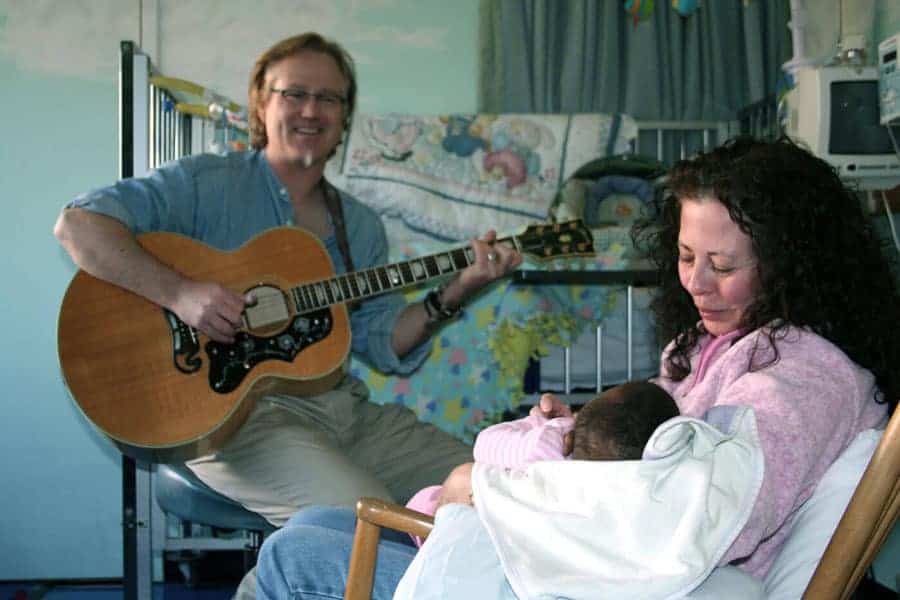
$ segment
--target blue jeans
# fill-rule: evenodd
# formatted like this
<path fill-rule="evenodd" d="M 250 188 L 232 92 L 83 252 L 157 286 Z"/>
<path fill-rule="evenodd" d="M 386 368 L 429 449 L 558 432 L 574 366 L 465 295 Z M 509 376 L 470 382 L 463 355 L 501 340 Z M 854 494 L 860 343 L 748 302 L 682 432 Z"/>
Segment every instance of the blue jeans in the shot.
<path fill-rule="evenodd" d="M 315 506 L 298 511 L 281 529 L 267 538 L 260 551 L 257 563 L 257 600 L 302 600 L 343 599 L 356 519 L 354 510 L 344 507 L 325 507 Z M 406 533 L 383 529 L 378 551 L 372 595 L 372 600 L 391 600 L 398 584 L 417 551 Z"/>

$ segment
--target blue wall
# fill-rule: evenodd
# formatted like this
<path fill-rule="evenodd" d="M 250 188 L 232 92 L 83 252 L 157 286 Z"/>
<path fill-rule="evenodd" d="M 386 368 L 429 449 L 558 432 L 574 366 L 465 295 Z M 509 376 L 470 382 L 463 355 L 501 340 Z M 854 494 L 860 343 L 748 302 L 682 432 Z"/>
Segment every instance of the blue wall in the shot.
<path fill-rule="evenodd" d="M 120 39 L 138 39 L 138 4 L 107 0 L 33 1 L 0 0 L 0 190 L 6 215 L 0 222 L 0 236 L 5 276 L 0 284 L 5 307 L 0 314 L 0 414 L 0 580 L 120 577 L 122 572 L 120 457 L 86 422 L 68 396 L 60 377 L 56 351 L 56 320 L 61 299 L 75 269 L 51 233 L 61 205 L 82 191 L 114 181 L 117 176 L 117 56 Z M 476 110 L 477 1 L 407 0 L 374 4 L 358 12 L 355 2 L 339 0 L 321 3 L 323 31 L 340 39 L 341 27 L 348 31 L 348 48 L 358 59 L 361 110 L 435 113 Z M 297 6 L 316 7 L 316 2 L 219 3 L 209 0 L 192 1 L 193 12 L 208 11 L 216 16 L 194 33 L 193 43 L 218 53 L 216 61 L 240 64 L 237 91 L 242 94 L 252 61 L 259 52 L 279 38 L 319 26 L 296 12 Z M 217 31 L 225 18 L 240 26 L 247 10 L 273 10 L 282 5 L 293 12 L 263 15 L 271 28 L 253 28 L 252 39 L 236 39 L 254 50 L 230 57 Z M 201 58 L 196 52 L 182 56 L 166 15 L 184 21 L 179 3 L 159 2 L 160 53 L 170 56 L 168 75 L 185 77 L 176 58 L 193 63 Z"/>
<path fill-rule="evenodd" d="M 56 317 L 63 292 L 75 269 L 53 237 L 51 229 L 62 201 L 104 180 L 116 179 L 116 111 L 114 86 L 63 77 L 49 77 L 22 71 L 0 56 L 0 130 L 5 134 L 0 146 L 0 178 L 6 215 L 0 226 L 0 238 L 6 266 L 0 295 L 6 299 L 0 345 L 0 379 L 4 393 L 0 400 L 0 452 L 4 457 L 0 471 L 4 492 L 0 497 L 0 579 L 63 577 L 114 576 L 120 574 L 119 479 L 116 454 L 96 438 L 67 397 L 59 375 L 56 353 Z"/>

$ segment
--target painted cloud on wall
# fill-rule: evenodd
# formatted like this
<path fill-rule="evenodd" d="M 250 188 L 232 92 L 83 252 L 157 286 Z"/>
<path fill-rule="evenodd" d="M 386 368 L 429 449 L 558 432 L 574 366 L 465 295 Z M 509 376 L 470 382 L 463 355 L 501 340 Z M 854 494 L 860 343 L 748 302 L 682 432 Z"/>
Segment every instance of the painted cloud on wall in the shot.
<path fill-rule="evenodd" d="M 118 39 L 134 39 L 138 33 L 138 2 L 122 2 L 114 0 L 75 0 L 64 2 L 52 0 L 0 0 L 0 56 L 11 60 L 21 70 L 102 81 L 115 81 L 118 62 Z"/>
<path fill-rule="evenodd" d="M 149 0 L 125 2 L 118 0 L 0 0 L 0 56 L 11 59 L 20 69 L 101 81 L 115 82 L 118 65 L 118 40 L 130 39 L 139 42 L 151 55 L 158 69 L 165 74 L 201 83 L 240 102 L 246 98 L 246 84 L 253 59 L 273 41 L 307 30 L 315 30 L 337 39 L 346 46 L 359 66 L 380 64 L 379 55 L 385 51 L 415 50 L 442 53 L 448 51 L 448 26 L 416 26 L 409 23 L 422 3 L 411 0 L 258 0 L 252 3 L 222 3 L 215 0 L 196 0 L 186 3 L 175 0 Z M 402 26 L 384 25 L 399 22 Z"/>

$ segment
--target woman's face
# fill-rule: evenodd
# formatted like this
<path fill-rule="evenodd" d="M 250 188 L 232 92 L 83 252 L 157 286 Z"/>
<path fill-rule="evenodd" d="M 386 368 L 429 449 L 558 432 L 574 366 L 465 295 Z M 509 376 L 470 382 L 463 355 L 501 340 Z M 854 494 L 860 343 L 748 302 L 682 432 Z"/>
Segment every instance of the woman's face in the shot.
<path fill-rule="evenodd" d="M 751 240 L 730 217 L 727 208 L 714 198 L 682 198 L 678 247 L 678 266 L 681 285 L 691 296 L 706 329 L 711 334 L 717 336 L 736 330 L 740 325 L 743 316 L 758 291 L 757 259 L 752 249 Z"/>

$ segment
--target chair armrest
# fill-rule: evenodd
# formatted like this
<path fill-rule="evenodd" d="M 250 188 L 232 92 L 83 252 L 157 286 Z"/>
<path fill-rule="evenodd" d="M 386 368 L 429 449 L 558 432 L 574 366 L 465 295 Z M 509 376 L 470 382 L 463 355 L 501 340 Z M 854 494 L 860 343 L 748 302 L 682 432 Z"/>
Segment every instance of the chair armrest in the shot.
<path fill-rule="evenodd" d="M 424 538 L 430 533 L 433 527 L 433 518 L 400 505 L 375 498 L 363 497 L 356 504 L 357 524 L 351 554 L 344 600 L 370 600 L 381 527 L 387 527 Z"/>
<path fill-rule="evenodd" d="M 356 511 L 358 519 L 383 527 L 401 531 L 424 538 L 430 533 L 434 525 L 433 517 L 407 508 L 403 506 L 376 498 L 364 497 L 357 502 Z"/>

